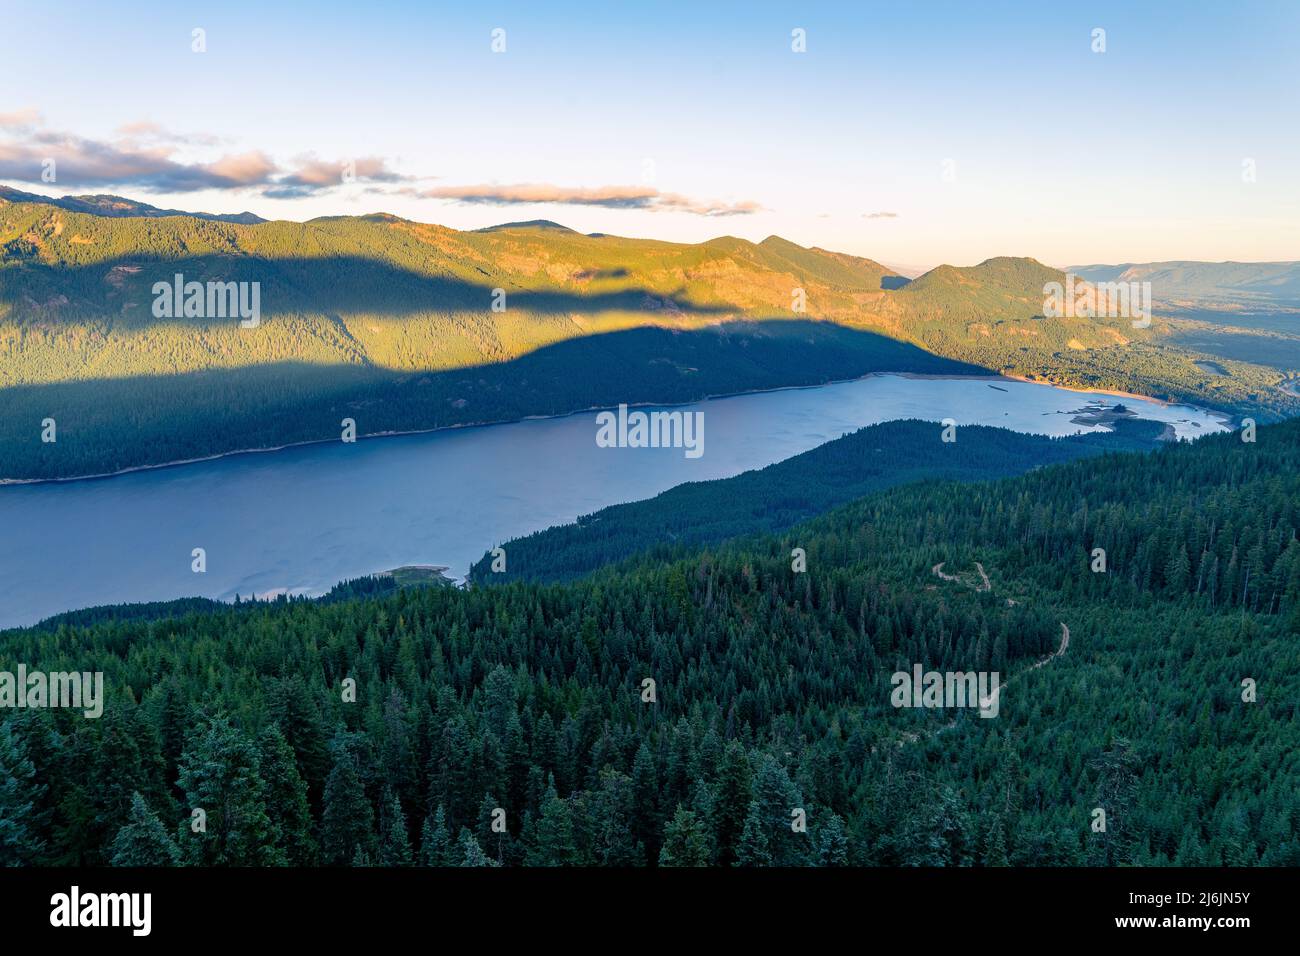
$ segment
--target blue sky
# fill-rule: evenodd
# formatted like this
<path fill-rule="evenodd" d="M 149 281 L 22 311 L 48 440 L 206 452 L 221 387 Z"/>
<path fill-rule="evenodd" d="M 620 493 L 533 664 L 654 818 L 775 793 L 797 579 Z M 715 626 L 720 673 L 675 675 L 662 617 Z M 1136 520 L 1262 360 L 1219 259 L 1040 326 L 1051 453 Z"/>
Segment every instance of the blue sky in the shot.
<path fill-rule="evenodd" d="M 911 267 L 973 263 L 994 255 L 1028 255 L 1053 264 L 1181 259 L 1300 259 L 1300 3 L 769 3 L 539 4 L 146 2 L 5 4 L 0 52 L 9 80 L 0 93 L 0 180 L 46 192 L 117 192 L 164 206 L 298 219 L 381 210 L 464 229 L 515 219 L 552 218 L 578 229 L 688 241 L 729 233 L 756 240 L 771 234 Z M 357 182 L 343 184 L 333 173 L 349 158 L 358 164 Z M 42 184 L 39 162 L 48 155 L 63 173 Z M 791 52 L 794 28 L 806 30 L 807 53 Z M 191 52 L 194 27 L 206 30 L 206 53 Z M 1106 29 L 1106 52 L 1093 53 L 1093 28 Z M 494 28 L 505 29 L 505 53 L 490 51 Z M 1254 160 L 1255 182 L 1242 181 L 1245 160 Z"/>

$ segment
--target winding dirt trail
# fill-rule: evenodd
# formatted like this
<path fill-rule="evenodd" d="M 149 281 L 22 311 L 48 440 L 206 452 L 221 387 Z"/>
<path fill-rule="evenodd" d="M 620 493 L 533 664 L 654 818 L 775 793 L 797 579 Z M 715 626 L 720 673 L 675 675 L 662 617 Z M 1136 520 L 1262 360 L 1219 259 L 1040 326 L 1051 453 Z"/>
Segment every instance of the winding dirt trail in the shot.
<path fill-rule="evenodd" d="M 986 592 L 992 590 L 991 582 L 981 562 L 973 562 L 982 580 L 982 584 L 974 587 L 977 592 Z M 963 583 L 959 575 L 948 575 L 941 570 L 946 562 L 940 562 L 932 567 L 932 572 L 942 580 L 952 582 Z"/>
<path fill-rule="evenodd" d="M 1069 647 L 1070 633 L 1069 628 L 1064 622 L 1060 622 L 1062 633 L 1061 642 L 1058 649 L 1036 662 L 1024 671 L 1019 674 L 1027 673 L 1042 667 L 1056 658 L 1064 654 Z M 1000 691 L 1020 674 L 1008 676 L 987 698 L 981 699 L 980 704 L 981 710 L 997 704 L 1000 698 Z"/>
<path fill-rule="evenodd" d="M 1038 669 L 1067 652 L 1071 636 L 1068 625 L 1061 621 L 1061 640 L 1058 649 L 1042 658 L 1024 670 L 1007 678 L 987 697 L 979 701 L 980 710 L 985 710 L 998 705 L 1001 691 L 1013 680 L 1020 676 Z M 925 737 L 933 737 L 950 729 L 957 724 L 959 718 L 955 715 L 952 720 L 929 732 L 911 731 L 904 732 L 895 743 L 899 747 L 909 743 L 914 743 Z M 974 562 L 982 579 L 982 584 L 974 587 L 978 591 L 992 591 L 991 582 L 981 562 Z M 951 582 L 962 583 L 959 576 L 946 574 L 941 570 L 946 562 L 940 562 L 932 567 L 932 572 L 940 579 Z M 871 752 L 875 752 L 877 747 L 872 747 Z"/>

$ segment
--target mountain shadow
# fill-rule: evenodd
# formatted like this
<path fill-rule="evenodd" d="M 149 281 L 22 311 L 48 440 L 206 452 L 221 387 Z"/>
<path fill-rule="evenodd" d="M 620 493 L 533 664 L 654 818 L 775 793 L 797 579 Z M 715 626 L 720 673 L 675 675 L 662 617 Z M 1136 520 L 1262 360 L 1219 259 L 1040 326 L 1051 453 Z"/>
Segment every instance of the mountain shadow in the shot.
<path fill-rule="evenodd" d="M 993 374 L 986 369 L 937 356 L 887 337 L 822 321 L 731 322 L 691 331 L 649 327 L 588 336 L 544 347 L 511 361 L 436 372 L 401 373 L 363 364 L 331 365 L 287 361 L 245 368 L 12 387 L 0 391 L 0 478 L 23 479 L 83 476 L 249 449 L 339 438 L 342 418 L 354 418 L 358 436 L 504 421 L 628 403 L 682 403 L 725 394 L 790 386 L 809 386 L 881 372 L 957 375 Z M 57 443 L 41 442 L 42 422 L 49 417 L 57 422 Z"/>

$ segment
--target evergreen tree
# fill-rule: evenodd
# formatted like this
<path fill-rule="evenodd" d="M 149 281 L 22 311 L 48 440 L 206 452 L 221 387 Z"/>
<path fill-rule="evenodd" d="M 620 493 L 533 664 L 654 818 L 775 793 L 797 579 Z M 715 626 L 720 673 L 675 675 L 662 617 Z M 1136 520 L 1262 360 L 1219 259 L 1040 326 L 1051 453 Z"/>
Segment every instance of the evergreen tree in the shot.
<path fill-rule="evenodd" d="M 275 845 L 275 830 L 267 811 L 267 790 L 257 746 L 245 733 L 224 717 L 215 717 L 189 739 L 179 764 L 179 783 L 189 809 L 203 811 L 204 829 L 196 832 L 192 825 L 182 825 L 181 852 L 189 864 L 200 866 L 223 866 L 279 865 L 285 862 L 284 852 Z"/>
<path fill-rule="evenodd" d="M 0 867 L 33 863 L 44 850 L 44 842 L 37 832 L 35 805 L 44 791 L 44 786 L 37 783 L 35 769 L 28 757 L 25 743 L 15 730 L 13 720 L 7 720 L 0 724 Z"/>
<path fill-rule="evenodd" d="M 811 852 L 808 833 L 795 831 L 792 826 L 794 810 L 804 809 L 802 798 L 783 767 L 773 757 L 767 756 L 761 762 L 754 781 L 754 802 L 750 807 L 758 806 L 759 819 L 765 830 L 766 841 L 772 864 L 778 866 L 793 866 L 805 864 Z"/>
<path fill-rule="evenodd" d="M 137 792 L 133 794 L 130 819 L 119 831 L 112 844 L 111 857 L 112 865 L 118 867 L 147 867 L 178 866 L 181 860 L 180 850 L 164 825 L 147 805 L 143 797 Z"/>
<path fill-rule="evenodd" d="M 373 811 L 363 789 L 355 758 L 347 748 L 339 746 L 334 765 L 325 784 L 324 807 L 321 828 L 321 850 L 324 861 L 329 864 L 346 865 L 358 857 L 368 860 L 373 844 Z"/>
<path fill-rule="evenodd" d="M 816 858 L 817 865 L 825 867 L 842 867 L 848 865 L 848 840 L 843 821 L 838 814 L 831 813 L 827 820 L 819 830 L 817 843 Z"/>
<path fill-rule="evenodd" d="M 1117 738 L 1107 749 L 1092 761 L 1092 768 L 1097 775 L 1097 806 L 1105 811 L 1106 830 L 1099 832 L 1089 832 L 1092 861 L 1099 865 L 1127 865 L 1132 863 L 1137 847 L 1137 835 L 1132 816 L 1135 802 L 1134 797 L 1137 787 L 1137 769 L 1140 764 L 1127 739 Z"/>
<path fill-rule="evenodd" d="M 529 866 L 571 866 L 577 864 L 577 849 L 571 812 L 568 802 L 555 795 L 553 788 L 549 797 L 544 801 L 542 814 L 537 823 L 536 829 L 537 835 L 536 844 L 529 858 Z"/>
<path fill-rule="evenodd" d="M 461 865 L 468 867 L 490 867 L 499 865 L 496 861 L 487 856 L 470 830 L 466 827 L 460 831 L 459 843 L 463 849 L 464 853 Z"/>
<path fill-rule="evenodd" d="M 736 866 L 753 867 L 771 865 L 773 861 L 768 838 L 769 823 L 765 820 L 758 801 L 752 801 L 745 820 L 743 832 L 736 853 Z"/>
<path fill-rule="evenodd" d="M 495 832 L 493 828 L 496 817 L 496 811 L 499 807 L 496 797 L 488 792 L 480 804 L 475 835 L 480 845 L 488 855 L 499 863 L 505 862 L 509 832 Z"/>
<path fill-rule="evenodd" d="M 989 867 L 1004 867 L 1008 865 L 1008 857 L 1006 843 L 1005 825 L 1001 814 L 993 814 L 988 819 L 985 829 L 985 846 L 983 854 L 983 865 Z"/>
<path fill-rule="evenodd" d="M 318 851 L 312 831 L 313 825 L 307 785 L 299 773 L 294 752 L 277 728 L 268 726 L 259 736 L 262 778 L 265 782 L 268 812 L 275 826 L 277 845 L 282 849 L 289 864 L 295 866 L 313 866 L 317 861 Z"/>
<path fill-rule="evenodd" d="M 644 741 L 637 750 L 632 771 L 633 813 L 633 831 L 636 841 L 642 845 L 649 859 L 657 858 L 658 850 L 658 833 L 660 821 L 658 807 L 659 790 L 657 773 L 654 758 Z"/>
<path fill-rule="evenodd" d="M 667 827 L 659 859 L 659 865 L 667 867 L 702 867 L 708 865 L 708 846 L 702 830 L 696 820 L 694 813 L 678 805 L 674 815 Z"/>
<path fill-rule="evenodd" d="M 750 804 L 752 799 L 750 767 L 743 747 L 739 742 L 733 741 L 725 748 L 719 773 L 717 798 L 715 804 L 715 813 L 717 824 L 718 860 L 721 865 L 728 866 L 736 862 Z"/>
<path fill-rule="evenodd" d="M 421 838 L 421 865 L 427 867 L 438 867 L 455 865 L 451 859 L 451 840 L 446 826 L 445 813 L 440 804 L 431 818 L 426 818 L 423 824 Z"/>
<path fill-rule="evenodd" d="M 404 867 L 413 865 L 413 855 L 409 837 L 406 818 L 396 794 L 389 789 L 385 793 L 382 803 L 384 811 L 381 815 L 381 831 L 378 858 L 379 865 L 387 867 Z"/>
<path fill-rule="evenodd" d="M 597 861 L 602 865 L 611 867 L 644 866 L 646 862 L 644 847 L 638 843 L 633 831 L 634 797 L 631 778 L 626 774 L 607 768 L 599 772 L 600 788 L 596 795 L 594 823 Z"/>

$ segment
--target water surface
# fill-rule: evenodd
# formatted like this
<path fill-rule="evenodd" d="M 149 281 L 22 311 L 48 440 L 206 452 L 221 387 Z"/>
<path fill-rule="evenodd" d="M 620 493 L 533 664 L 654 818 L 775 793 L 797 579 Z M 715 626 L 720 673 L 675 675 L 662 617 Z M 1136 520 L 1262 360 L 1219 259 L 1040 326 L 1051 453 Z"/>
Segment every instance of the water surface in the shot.
<path fill-rule="evenodd" d="M 1073 422 L 1080 408 L 1120 402 L 1144 417 L 1170 423 L 1182 438 L 1226 429 L 1219 416 L 1197 409 L 993 378 L 931 378 L 885 375 L 825 386 L 740 395 L 680 407 L 704 413 L 704 455 L 692 460 L 681 449 L 598 448 L 596 412 L 416 435 L 299 447 L 82 481 L 0 487 L 0 627 L 30 624 L 53 613 L 96 605 L 202 596 L 224 599 L 277 593 L 320 594 L 340 580 L 404 565 L 447 565 L 457 577 L 494 544 L 615 504 L 649 497 L 683 482 L 727 477 L 787 458 L 867 424 L 906 417 L 1001 426 L 1024 432 L 1061 435 L 1101 429 Z M 193 573 L 191 552 L 200 546 L 206 550 L 207 573 Z"/>

